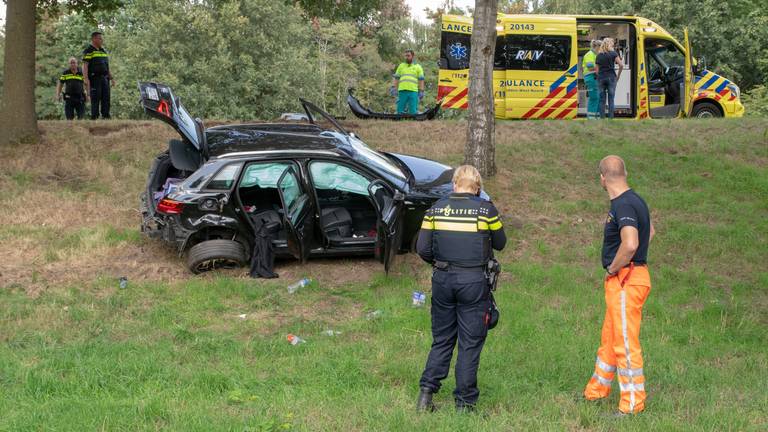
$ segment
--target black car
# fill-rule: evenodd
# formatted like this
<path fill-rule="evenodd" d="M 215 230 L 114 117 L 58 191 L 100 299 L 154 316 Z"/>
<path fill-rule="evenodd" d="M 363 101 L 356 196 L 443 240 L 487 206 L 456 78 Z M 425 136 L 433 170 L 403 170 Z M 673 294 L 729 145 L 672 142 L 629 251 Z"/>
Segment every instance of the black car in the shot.
<path fill-rule="evenodd" d="M 311 103 L 301 99 L 309 123 L 260 123 L 217 126 L 205 129 L 200 120 L 192 118 L 168 86 L 149 82 L 139 83 L 142 106 L 147 113 L 166 122 L 179 132 L 181 140 L 169 140 L 169 150 L 157 156 L 149 173 L 146 190 L 142 195 L 142 231 L 152 237 L 162 238 L 182 255 L 187 252 L 190 271 L 198 273 L 217 268 L 242 266 L 249 261 L 255 236 L 255 221 L 276 221 L 278 228 L 273 244 L 276 256 L 292 256 L 303 261 L 312 256 L 347 255 L 376 255 L 388 271 L 395 252 L 413 250 L 424 212 L 438 199 L 450 193 L 453 168 L 422 158 L 372 150 L 352 133 L 348 132 L 332 117 Z"/>

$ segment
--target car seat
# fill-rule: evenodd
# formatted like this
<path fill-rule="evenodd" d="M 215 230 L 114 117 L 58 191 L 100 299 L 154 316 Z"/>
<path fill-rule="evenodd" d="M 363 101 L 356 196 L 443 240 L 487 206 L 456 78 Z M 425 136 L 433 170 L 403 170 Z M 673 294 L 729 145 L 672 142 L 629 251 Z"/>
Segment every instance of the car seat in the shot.
<path fill-rule="evenodd" d="M 352 219 L 349 211 L 341 207 L 329 207 L 321 210 L 321 220 L 323 225 L 323 229 L 326 235 L 331 238 L 336 237 L 352 237 L 353 232 L 352 225 Z"/>

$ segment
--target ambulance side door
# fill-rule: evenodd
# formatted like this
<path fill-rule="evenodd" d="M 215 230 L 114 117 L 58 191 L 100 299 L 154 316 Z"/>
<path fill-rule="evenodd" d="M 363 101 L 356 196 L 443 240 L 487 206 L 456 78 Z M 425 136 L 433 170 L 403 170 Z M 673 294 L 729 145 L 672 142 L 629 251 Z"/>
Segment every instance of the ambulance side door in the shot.
<path fill-rule="evenodd" d="M 505 85 L 505 118 L 526 119 L 570 119 L 576 117 L 578 106 L 578 43 L 575 17 L 519 15 L 504 20 L 504 36 L 507 67 Z"/>
<path fill-rule="evenodd" d="M 687 117 L 691 116 L 693 106 L 694 90 L 694 76 L 692 51 L 687 28 L 684 28 L 684 35 L 685 60 L 684 85 L 683 92 L 681 95 L 681 115 Z"/>
<path fill-rule="evenodd" d="M 467 17 L 444 15 L 441 22 L 440 54 L 438 80 L 438 101 L 442 100 L 442 108 L 466 109 L 468 105 L 468 88 L 469 66 L 471 46 L 472 19 Z"/>

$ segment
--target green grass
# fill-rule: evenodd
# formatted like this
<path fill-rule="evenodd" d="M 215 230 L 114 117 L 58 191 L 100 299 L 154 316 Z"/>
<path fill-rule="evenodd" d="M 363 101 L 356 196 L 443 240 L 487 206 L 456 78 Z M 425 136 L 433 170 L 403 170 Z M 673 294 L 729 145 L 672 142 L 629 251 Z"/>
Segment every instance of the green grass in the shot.
<path fill-rule="evenodd" d="M 284 287 L 294 280 L 259 281 L 235 276 L 190 277 L 168 282 L 130 279 L 128 289 L 118 289 L 116 278 L 83 273 L 78 283 L 46 287 L 33 297 L 24 289 L 38 280 L 1 287 L 0 296 L 0 430 L 250 430 L 657 430 L 758 431 L 768 429 L 768 267 L 768 146 L 765 119 L 703 122 L 516 122 L 499 124 L 499 175 L 486 185 L 507 218 L 518 217 L 523 229 L 507 231 L 512 241 L 501 256 L 505 274 L 496 296 L 502 312 L 500 325 L 490 333 L 481 361 L 479 410 L 475 415 L 456 415 L 452 409 L 453 377 L 449 377 L 437 397 L 438 413 L 418 416 L 413 410 L 419 378 L 431 342 L 429 309 L 410 307 L 411 291 L 426 287 L 429 271 L 412 257 L 398 258 L 397 271 L 386 278 L 380 271 L 363 282 L 336 282 L 308 273 L 320 281 L 290 296 Z M 631 183 L 649 202 L 658 232 L 651 249 L 652 291 L 645 306 L 642 337 L 649 394 L 646 412 L 633 418 L 612 418 L 618 391 L 603 403 L 587 403 L 577 398 L 592 372 L 603 312 L 599 246 L 607 200 L 596 179 L 596 161 L 611 152 L 627 159 Z M 145 245 L 128 218 L 62 230 L 14 224 L 0 227 L 0 242 L 29 237 L 42 245 L 39 253 L 57 252 L 58 264 L 67 263 L 68 251 Z M 375 146 L 401 151 L 392 136 L 413 146 L 411 153 L 430 155 L 429 144 L 448 132 L 460 135 L 461 123 L 396 124 L 376 122 L 357 125 L 356 132 Z M 127 162 L 125 183 L 140 189 L 142 165 L 148 162 L 130 151 L 104 150 L 106 164 Z M 5 182 L 17 191 L 32 187 L 38 174 L 18 170 Z M 460 144 L 438 155 L 439 160 L 460 161 Z M 292 347 L 285 338 L 291 332 L 308 341 Z M 383 315 L 370 321 L 365 314 L 380 309 Z M 342 332 L 332 338 L 321 333 L 329 328 Z M 66 192 L 76 197 L 91 197 L 87 191 Z M 136 191 L 115 190 L 132 199 Z"/>

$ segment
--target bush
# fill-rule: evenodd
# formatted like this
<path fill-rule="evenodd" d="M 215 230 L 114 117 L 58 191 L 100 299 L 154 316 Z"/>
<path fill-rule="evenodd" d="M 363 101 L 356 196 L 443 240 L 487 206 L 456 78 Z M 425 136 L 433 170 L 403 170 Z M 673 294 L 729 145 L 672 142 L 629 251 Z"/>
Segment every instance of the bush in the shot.
<path fill-rule="evenodd" d="M 759 85 L 746 92 L 742 96 L 742 101 L 745 106 L 746 115 L 756 117 L 768 117 L 768 88 L 764 85 Z"/>

